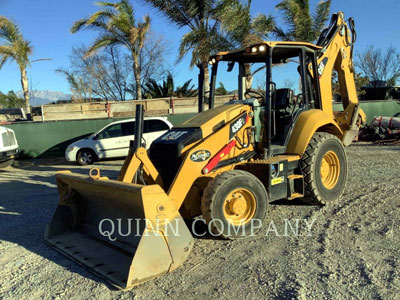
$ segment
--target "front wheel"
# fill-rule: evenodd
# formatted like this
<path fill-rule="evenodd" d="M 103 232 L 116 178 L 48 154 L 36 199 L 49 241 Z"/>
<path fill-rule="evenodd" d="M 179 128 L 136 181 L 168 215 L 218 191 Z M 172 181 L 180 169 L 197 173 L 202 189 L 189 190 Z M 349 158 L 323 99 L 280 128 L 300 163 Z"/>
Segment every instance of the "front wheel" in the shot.
<path fill-rule="evenodd" d="M 235 239 L 253 235 L 261 226 L 266 215 L 267 201 L 267 194 L 264 186 L 257 177 L 247 172 L 238 170 L 224 172 L 217 176 L 210 182 L 204 191 L 201 203 L 202 214 L 213 234 L 220 236 L 226 239 Z"/>
<path fill-rule="evenodd" d="M 324 205 L 329 202 L 337 200 L 343 193 L 346 184 L 347 176 L 347 160 L 344 146 L 336 136 L 322 132 L 318 132 L 313 135 L 307 147 L 306 151 L 300 161 L 300 166 L 303 172 L 305 187 L 305 201 Z"/>
<path fill-rule="evenodd" d="M 77 163 L 82 166 L 92 164 L 94 163 L 96 157 L 94 152 L 90 149 L 83 149 L 79 151 L 77 155 Z"/>

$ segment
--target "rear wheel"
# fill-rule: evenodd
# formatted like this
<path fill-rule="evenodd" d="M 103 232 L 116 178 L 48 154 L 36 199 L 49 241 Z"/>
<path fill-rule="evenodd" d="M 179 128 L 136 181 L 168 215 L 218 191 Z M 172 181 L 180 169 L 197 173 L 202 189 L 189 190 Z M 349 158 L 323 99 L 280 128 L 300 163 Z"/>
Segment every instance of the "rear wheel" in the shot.
<path fill-rule="evenodd" d="M 79 165 L 86 165 L 93 164 L 96 158 L 96 156 L 93 150 L 89 149 L 83 149 L 79 151 L 77 155 L 77 161 Z"/>
<path fill-rule="evenodd" d="M 256 176 L 244 171 L 236 170 L 222 173 L 209 182 L 208 186 L 204 191 L 201 203 L 202 214 L 213 233 L 227 239 L 233 239 L 242 238 L 254 234 L 261 226 L 266 215 L 267 199 L 267 194 L 264 186 Z"/>
<path fill-rule="evenodd" d="M 10 166 L 11 166 L 14 160 L 13 159 L 9 159 L 11 160 L 8 160 L 4 162 L 0 162 L 0 169 L 9 167 Z"/>
<path fill-rule="evenodd" d="M 322 132 L 316 132 L 313 136 L 300 162 L 300 165 L 304 176 L 305 188 L 305 197 L 303 201 L 326 205 L 329 202 L 337 200 L 342 194 L 346 185 L 347 175 L 347 160 L 345 151 L 343 145 L 338 138 L 330 134 Z"/>

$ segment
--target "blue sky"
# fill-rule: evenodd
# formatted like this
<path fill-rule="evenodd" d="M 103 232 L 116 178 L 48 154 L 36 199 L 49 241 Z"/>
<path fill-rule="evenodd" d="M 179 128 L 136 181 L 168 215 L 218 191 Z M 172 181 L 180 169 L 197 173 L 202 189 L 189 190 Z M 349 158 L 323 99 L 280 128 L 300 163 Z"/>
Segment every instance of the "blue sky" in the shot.
<path fill-rule="evenodd" d="M 73 35 L 68 32 L 74 21 L 87 16 L 96 11 L 92 0 L 0 0 L 0 14 L 10 18 L 18 23 L 26 39 L 30 40 L 34 48 L 32 59 L 49 58 L 53 60 L 33 63 L 28 72 L 32 88 L 40 90 L 54 90 L 69 93 L 68 84 L 62 76 L 53 71 L 59 67 L 69 67 L 69 55 L 73 46 L 78 46 L 83 43 L 88 44 L 94 39 L 96 33 L 85 31 Z M 353 16 L 355 20 L 358 39 L 355 47 L 356 51 L 363 51 L 367 45 L 373 44 L 382 48 L 393 46 L 400 49 L 400 29 L 399 25 L 400 1 L 396 0 L 386 0 L 382 1 L 370 0 L 332 0 L 331 12 L 344 11 L 346 17 Z M 144 14 L 148 13 L 152 19 L 152 30 L 157 33 L 163 35 L 170 45 L 172 52 L 167 58 L 172 66 L 175 62 L 180 39 L 185 30 L 178 30 L 176 26 L 167 22 L 161 14 L 145 5 L 139 0 L 133 0 L 136 17 L 141 18 Z M 7 63 L 0 71 L 0 91 L 4 92 L 21 90 L 19 70 L 14 63 Z M 197 80 L 197 69 L 190 70 L 189 65 L 190 57 L 186 56 L 173 70 L 178 85 L 189 79 Z M 280 23 L 279 14 L 274 7 L 280 0 L 253 0 L 252 13 L 270 13 L 278 18 Z M 310 0 L 312 7 L 318 2 L 314 0 Z"/>

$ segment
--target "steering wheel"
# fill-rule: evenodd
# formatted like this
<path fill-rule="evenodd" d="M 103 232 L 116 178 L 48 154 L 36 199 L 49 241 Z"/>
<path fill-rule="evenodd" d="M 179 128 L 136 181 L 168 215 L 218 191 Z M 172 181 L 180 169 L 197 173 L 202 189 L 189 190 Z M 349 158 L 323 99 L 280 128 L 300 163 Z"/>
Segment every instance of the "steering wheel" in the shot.
<path fill-rule="evenodd" d="M 252 98 L 261 99 L 259 98 L 264 99 L 265 99 L 265 97 L 264 93 L 260 92 L 250 89 L 248 90 L 246 90 L 245 95 L 246 99 Z"/>
<path fill-rule="evenodd" d="M 260 102 L 265 100 L 265 94 L 261 92 L 256 91 L 251 89 L 247 90 L 246 89 L 245 95 L 244 93 L 246 99 L 254 98 L 258 100 Z"/>

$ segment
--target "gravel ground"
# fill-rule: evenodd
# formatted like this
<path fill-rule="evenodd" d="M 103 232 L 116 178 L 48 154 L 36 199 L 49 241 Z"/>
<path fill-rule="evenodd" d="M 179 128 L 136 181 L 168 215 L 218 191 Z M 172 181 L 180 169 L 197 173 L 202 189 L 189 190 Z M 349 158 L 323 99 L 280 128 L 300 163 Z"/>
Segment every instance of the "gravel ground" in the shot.
<path fill-rule="evenodd" d="M 357 144 L 347 148 L 349 164 L 349 180 L 342 199 L 323 207 L 303 205 L 296 201 L 289 202 L 279 201 L 269 206 L 269 212 L 263 229 L 255 236 L 244 240 L 226 241 L 213 239 L 209 236 L 196 240 L 193 251 L 184 265 L 174 272 L 143 284 L 127 292 L 115 290 L 98 278 L 44 244 L 42 240 L 45 225 L 49 220 L 58 202 L 54 175 L 55 171 L 66 169 L 87 174 L 89 167 L 68 166 L 60 159 L 54 160 L 44 159 L 18 162 L 14 167 L 0 172 L 0 299 L 162 299 L 166 298 L 227 299 L 399 299 L 400 289 L 400 147 Z M 123 161 L 108 161 L 98 163 L 103 175 L 115 178 Z M 293 227 L 299 219 L 299 234 L 295 235 L 289 226 L 289 222 Z M 305 221 L 312 225 L 310 232 Z"/>

